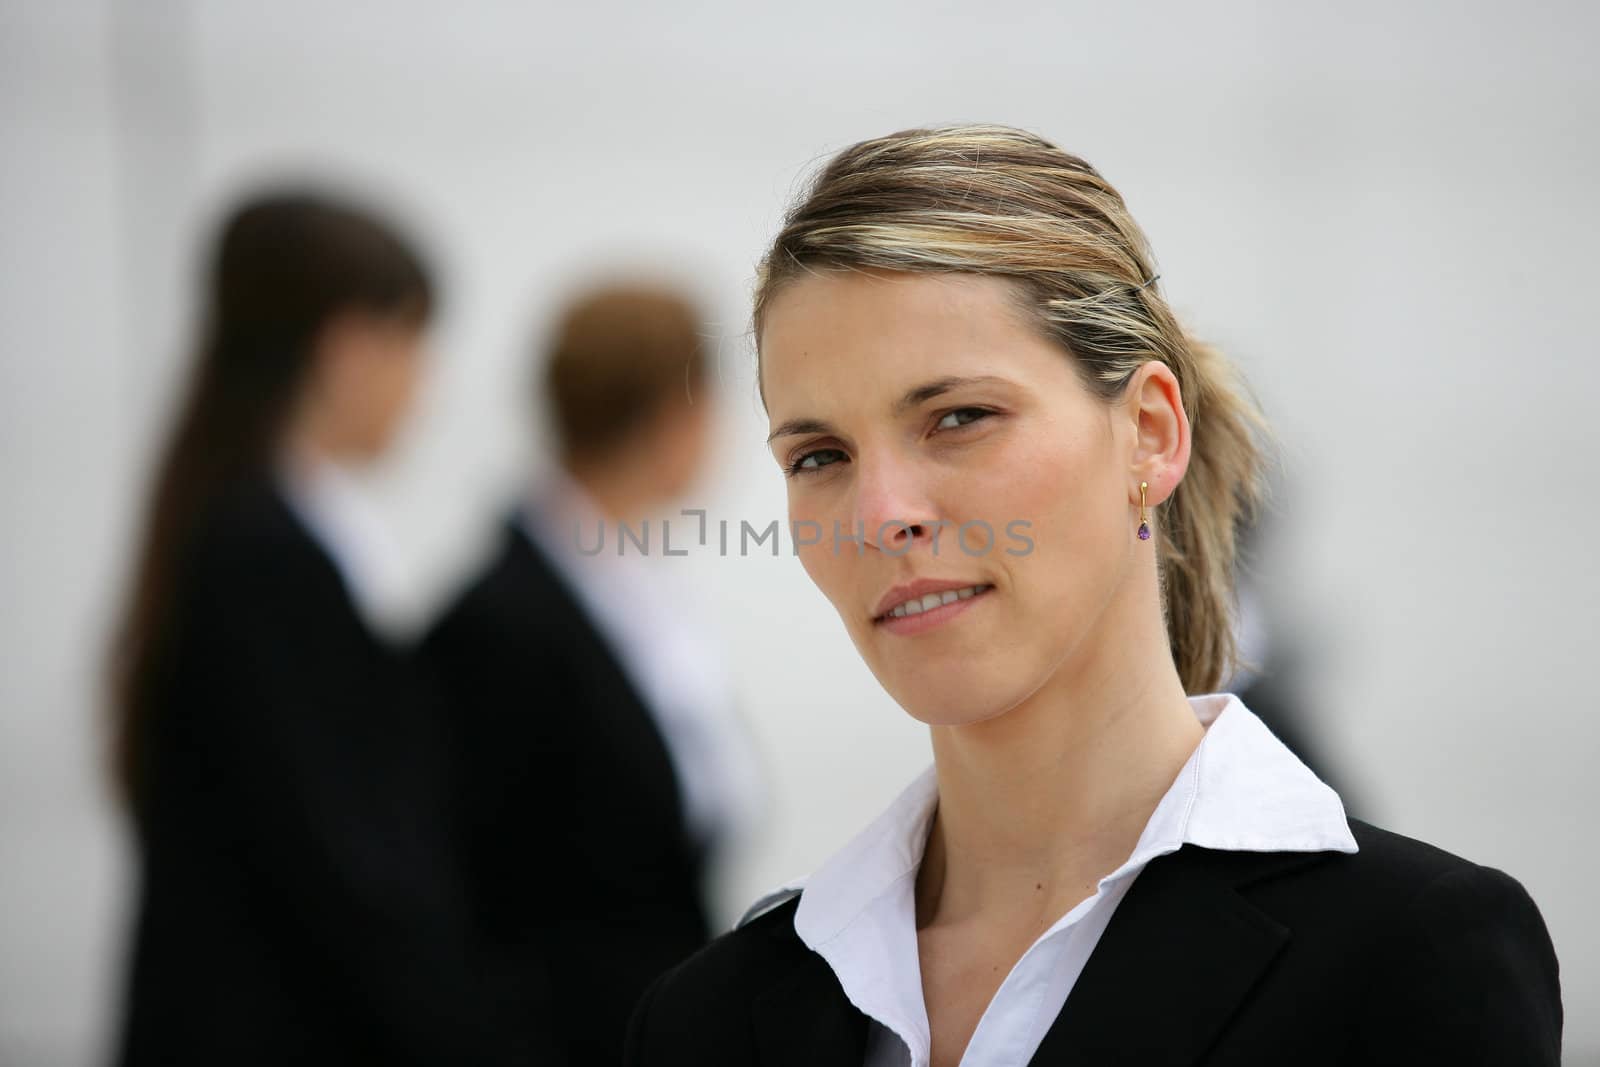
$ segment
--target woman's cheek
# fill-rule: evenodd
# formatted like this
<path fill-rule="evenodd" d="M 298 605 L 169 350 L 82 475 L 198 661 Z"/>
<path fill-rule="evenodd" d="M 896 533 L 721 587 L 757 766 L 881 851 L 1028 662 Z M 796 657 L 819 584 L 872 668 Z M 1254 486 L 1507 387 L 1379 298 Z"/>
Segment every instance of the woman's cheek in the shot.
<path fill-rule="evenodd" d="M 828 541 L 824 532 L 830 528 L 830 521 L 820 513 L 808 507 L 797 507 L 791 497 L 789 525 L 779 538 L 780 546 L 787 544 L 792 546 L 808 576 L 829 601 L 838 606 L 845 591 L 839 587 L 846 577 L 842 572 L 838 556 L 828 551 Z"/>
<path fill-rule="evenodd" d="M 831 602 L 837 603 L 836 575 L 831 572 L 827 561 L 818 551 L 816 546 L 800 548 L 800 558 L 803 567 L 813 583 Z"/>

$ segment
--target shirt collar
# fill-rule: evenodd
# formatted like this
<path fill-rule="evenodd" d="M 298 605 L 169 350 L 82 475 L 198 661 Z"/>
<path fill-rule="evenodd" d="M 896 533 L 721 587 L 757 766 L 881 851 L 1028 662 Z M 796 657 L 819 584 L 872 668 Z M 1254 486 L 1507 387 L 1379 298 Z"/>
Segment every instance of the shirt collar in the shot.
<path fill-rule="evenodd" d="M 1357 852 L 1340 797 L 1308 768 L 1235 696 L 1226 693 L 1190 697 L 1188 703 L 1208 730 L 1153 813 L 1127 862 L 1101 880 L 1103 884 L 1131 875 L 1158 856 L 1177 851 L 1184 844 L 1229 851 Z M 805 886 L 795 918 L 795 930 L 810 947 L 827 957 L 825 948 L 883 899 L 899 893 L 918 868 L 937 801 L 937 781 L 931 766 L 909 785 L 882 814 L 808 878 L 789 886 Z"/>
<path fill-rule="evenodd" d="M 398 632 L 405 607 L 405 568 L 398 548 L 370 497 L 371 489 L 356 470 L 331 458 L 285 450 L 278 456 L 273 471 L 275 486 L 298 520 L 335 565 L 356 608 L 370 627 L 383 632 Z"/>

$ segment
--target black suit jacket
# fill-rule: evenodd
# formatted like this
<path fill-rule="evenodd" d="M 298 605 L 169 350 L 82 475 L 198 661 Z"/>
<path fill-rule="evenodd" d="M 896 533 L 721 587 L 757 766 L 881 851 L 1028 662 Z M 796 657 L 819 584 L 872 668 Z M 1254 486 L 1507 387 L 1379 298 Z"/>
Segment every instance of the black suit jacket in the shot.
<path fill-rule="evenodd" d="M 451 695 L 447 719 L 455 760 L 460 826 L 479 931 L 494 953 L 492 971 L 504 1017 L 523 1025 L 528 1052 L 542 1063 L 601 1065 L 620 1062 L 625 1025 L 633 1005 L 651 980 L 704 945 L 710 934 L 701 894 L 701 858 L 688 841 L 675 771 L 651 714 L 555 567 L 514 521 L 507 523 L 496 557 L 429 634 L 422 654 Z"/>
<path fill-rule="evenodd" d="M 1469 863 L 1430 846 L 1353 821 L 1359 853 L 1230 853 L 1187 847 L 1153 861 L 1134 881 L 1033 1059 L 1036 1065 L 1238 1065 L 1431 1064 L 1554 1067 L 1559 1063 L 1562 1011 L 1555 954 L 1538 911 L 1520 885 L 1501 872 Z M 628 1039 L 628 1064 L 638 1067 L 690 1064 L 745 1064 L 763 1067 L 860 1067 L 868 1021 L 848 1002 L 828 965 L 800 941 L 793 928 L 794 900 L 724 936 L 653 985 L 635 1012 Z"/>
<path fill-rule="evenodd" d="M 210 511 L 184 558 L 173 604 L 173 633 L 150 729 L 139 841 L 142 875 L 120 1056 L 125 1065 L 447 1064 L 495 1062 L 494 1040 L 470 973 L 465 900 L 445 833 L 442 761 L 404 661 L 376 639 L 359 618 L 337 569 L 264 476 L 234 487 Z"/>

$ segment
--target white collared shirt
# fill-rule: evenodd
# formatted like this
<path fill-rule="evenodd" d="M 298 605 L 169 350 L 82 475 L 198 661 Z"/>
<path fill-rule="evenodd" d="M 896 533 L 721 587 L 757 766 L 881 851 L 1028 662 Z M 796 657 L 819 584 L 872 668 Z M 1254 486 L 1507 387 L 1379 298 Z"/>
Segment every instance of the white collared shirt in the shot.
<path fill-rule="evenodd" d="M 564 472 L 551 471 L 521 513 L 521 526 L 557 569 L 615 655 L 658 728 L 676 772 L 689 833 L 703 845 L 725 845 L 747 835 L 758 821 L 765 797 L 753 744 L 738 714 L 729 669 L 720 642 L 699 618 L 693 593 L 628 541 L 627 551 L 618 553 L 618 525 L 604 517 L 587 492 Z"/>
<path fill-rule="evenodd" d="M 1338 795 L 1297 759 L 1235 695 L 1213 694 L 1189 699 L 1206 732 L 1147 823 L 1128 861 L 1098 881 L 1098 890 L 1055 921 L 1018 960 L 986 1008 L 961 1059 L 963 1067 L 1020 1067 L 1029 1061 L 1059 1013 L 1116 908 L 1139 873 L 1150 861 L 1187 845 L 1230 851 L 1358 851 Z M 937 782 L 931 766 L 861 833 L 806 880 L 793 923 L 800 938 L 827 961 L 851 1002 L 871 1020 L 865 1067 L 927 1067 L 931 1039 L 922 991 L 913 888 L 937 802 Z M 754 914 L 786 895 L 781 890 L 757 904 Z"/>
<path fill-rule="evenodd" d="M 404 562 L 397 545 L 373 503 L 371 491 L 357 471 L 329 457 L 285 453 L 279 457 L 274 472 L 276 484 L 286 503 L 324 553 L 332 560 L 359 615 L 372 631 L 392 640 L 400 637 L 405 599 L 406 576 Z"/>

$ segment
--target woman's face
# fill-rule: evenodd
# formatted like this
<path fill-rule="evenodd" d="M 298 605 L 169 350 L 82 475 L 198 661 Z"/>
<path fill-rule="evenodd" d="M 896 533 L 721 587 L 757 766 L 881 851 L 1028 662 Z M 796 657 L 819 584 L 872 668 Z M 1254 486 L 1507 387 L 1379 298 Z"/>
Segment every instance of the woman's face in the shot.
<path fill-rule="evenodd" d="M 811 274 L 785 284 L 766 312 L 761 339 L 763 388 L 773 429 L 770 450 L 786 473 L 791 526 L 805 570 L 835 607 L 862 656 L 886 690 L 917 719 L 940 726 L 984 720 L 1015 707 L 1065 669 L 1088 680 L 1107 659 L 1096 654 L 1124 626 L 1139 553 L 1154 547 L 1136 538 L 1138 481 L 1131 464 L 1138 441 L 1137 419 L 1088 393 L 1063 350 L 1027 322 L 1008 281 L 984 276 L 842 271 Z"/>
<path fill-rule="evenodd" d="M 313 385 L 324 412 L 328 440 L 351 459 L 375 459 L 389 448 L 411 410 L 424 374 L 424 329 L 406 317 L 349 312 L 335 318 L 322 333 Z"/>

